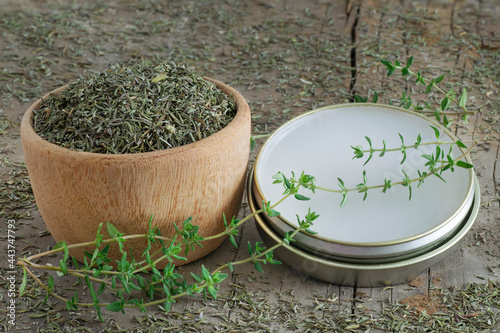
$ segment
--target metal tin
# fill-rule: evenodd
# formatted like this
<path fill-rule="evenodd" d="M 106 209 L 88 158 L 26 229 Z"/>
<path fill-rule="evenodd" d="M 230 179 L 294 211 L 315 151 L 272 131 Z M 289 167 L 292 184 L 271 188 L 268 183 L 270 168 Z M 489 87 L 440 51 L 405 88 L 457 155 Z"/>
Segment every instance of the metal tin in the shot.
<path fill-rule="evenodd" d="M 311 194 L 311 201 L 301 202 L 289 200 L 279 205 L 280 216 L 272 218 L 265 217 L 268 225 L 280 236 L 296 228 L 295 215 L 304 216 L 310 206 L 322 216 L 312 229 L 319 235 L 304 233 L 297 235 L 295 245 L 309 252 L 314 252 L 328 259 L 364 263 L 396 261 L 403 256 L 413 256 L 438 246 L 456 232 L 469 212 L 474 199 L 475 184 L 473 170 L 456 168 L 455 172 L 445 174 L 446 184 L 436 177 L 426 178 L 424 186 L 418 189 L 414 185 L 412 200 L 408 201 L 408 189 L 402 186 L 395 186 L 385 193 L 369 191 L 367 200 L 363 201 L 362 195 L 351 194 L 346 207 L 339 208 L 339 196 L 317 190 L 315 194 Z M 383 184 L 385 179 L 390 179 L 394 182 L 402 179 L 401 167 L 412 178 L 418 177 L 418 170 L 426 170 L 426 161 L 421 155 L 435 153 L 431 146 L 422 145 L 416 150 L 408 150 L 404 167 L 400 165 L 402 154 L 387 152 L 383 158 L 374 155 L 370 163 L 363 165 L 362 161 L 352 161 L 353 151 L 349 146 L 360 144 L 369 147 L 364 135 L 369 136 L 374 147 L 381 146 L 384 138 L 388 148 L 401 146 L 401 139 L 395 129 L 408 141 L 416 138 L 421 133 L 421 143 L 436 141 L 433 127 L 438 130 L 442 141 L 457 141 L 456 137 L 437 122 L 413 112 L 396 107 L 362 103 L 331 106 L 312 111 L 293 119 L 276 130 L 263 146 L 256 159 L 251 186 L 257 207 L 262 208 L 262 200 L 276 202 L 281 198 L 283 189 L 276 185 L 272 185 L 272 175 L 280 170 L 289 175 L 291 170 L 297 173 L 303 171 L 316 177 L 319 186 L 338 189 L 337 176 L 342 177 L 346 184 L 360 184 L 363 171 L 367 171 L 368 185 Z M 454 156 L 459 156 L 465 152 L 456 146 L 452 150 Z M 351 125 L 356 130 L 347 130 Z M 471 163 L 470 158 L 466 156 L 466 161 Z"/>
<path fill-rule="evenodd" d="M 480 195 L 479 186 L 475 178 L 474 200 L 467 215 L 456 232 L 443 243 L 434 249 L 411 258 L 402 258 L 396 262 L 376 264 L 361 264 L 341 262 L 325 259 L 297 248 L 292 245 L 283 245 L 274 250 L 277 257 L 292 268 L 320 280 L 330 283 L 348 286 L 369 287 L 385 286 L 405 283 L 415 278 L 428 268 L 444 259 L 459 247 L 463 238 L 472 226 L 477 216 L 480 205 Z M 282 238 L 273 232 L 261 215 L 256 215 L 255 220 L 258 231 L 266 246 L 270 247 L 282 241 Z M 257 210 L 252 192 L 252 187 L 249 185 L 247 194 L 250 207 L 252 211 Z M 250 177 L 249 183 L 253 181 Z"/>

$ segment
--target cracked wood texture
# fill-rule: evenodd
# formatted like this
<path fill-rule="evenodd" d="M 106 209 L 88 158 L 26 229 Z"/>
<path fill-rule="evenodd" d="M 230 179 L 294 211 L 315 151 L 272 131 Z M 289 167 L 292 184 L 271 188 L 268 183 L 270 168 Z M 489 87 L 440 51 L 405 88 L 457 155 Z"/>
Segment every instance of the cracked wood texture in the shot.
<path fill-rule="evenodd" d="M 97 322 L 92 308 L 72 313 L 64 310 L 64 304 L 52 298 L 46 306 L 38 303 L 35 296 L 19 301 L 30 310 L 18 313 L 17 328 L 22 331 L 46 330 L 147 332 L 175 331 L 196 332 L 282 332 L 405 331 L 405 327 L 378 324 L 376 319 L 384 316 L 384 309 L 390 304 L 427 297 L 429 305 L 437 290 L 453 290 L 470 283 L 485 283 L 487 279 L 497 280 L 500 273 L 500 166 L 498 162 L 500 129 L 498 89 L 500 36 L 499 27 L 500 5 L 497 0 L 413 1 L 364 0 L 354 1 L 301 0 L 131 1 L 90 1 L 66 4 L 61 1 L 3 0 L 1 11 L 0 63 L 3 67 L 1 118 L 13 125 L 4 129 L 0 126 L 0 157 L 14 161 L 23 159 L 17 129 L 22 114 L 37 97 L 72 80 L 89 70 L 103 70 L 116 62 L 127 64 L 157 58 L 185 63 L 202 74 L 227 83 L 246 97 L 252 110 L 253 135 L 268 134 L 289 119 L 321 106 L 353 102 L 356 94 L 371 99 L 377 91 L 379 103 L 397 103 L 403 91 L 413 94 L 415 101 L 426 99 L 422 89 L 395 75 L 388 78 L 380 59 L 399 60 L 403 63 L 414 55 L 413 69 L 429 77 L 445 76 L 442 89 L 469 90 L 469 109 L 476 111 L 467 125 L 456 119 L 451 129 L 463 140 L 476 140 L 480 142 L 472 155 L 481 190 L 482 205 L 477 220 L 458 251 L 426 271 L 411 283 L 384 288 L 355 288 L 333 285 L 310 278 L 282 265 L 264 265 L 264 275 L 250 265 L 237 266 L 220 288 L 220 299 L 204 301 L 202 297 L 181 299 L 168 314 L 152 308 L 148 317 L 132 309 L 124 315 L 105 312 L 106 323 Z M 218 265 L 247 258 L 247 245 L 261 240 L 251 220 L 240 229 L 237 250 L 227 240 L 209 256 L 180 268 L 180 274 L 201 273 L 201 265 L 212 269 Z M 22 255 L 44 251 L 55 244 L 36 209 L 28 215 L 17 215 L 19 251 Z M 64 277 L 55 282 L 59 290 L 69 289 L 74 282 Z M 2 163 L 2 182 L 13 167 Z M 250 159 L 251 164 L 264 140 L 259 139 Z M 5 275 L 6 252 L 2 251 L 0 267 Z M 239 218 L 250 212 L 244 201 Z M 435 93 L 430 97 L 438 103 L 442 97 Z M 7 233 L 2 222 L 2 235 Z"/>

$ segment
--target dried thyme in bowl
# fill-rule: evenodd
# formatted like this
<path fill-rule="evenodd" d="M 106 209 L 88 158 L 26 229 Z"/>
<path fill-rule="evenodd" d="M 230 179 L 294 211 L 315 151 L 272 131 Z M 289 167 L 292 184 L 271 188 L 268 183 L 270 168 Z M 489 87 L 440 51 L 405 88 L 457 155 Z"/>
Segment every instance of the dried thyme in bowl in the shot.
<path fill-rule="evenodd" d="M 130 67 L 115 66 L 104 72 L 80 78 L 66 89 L 43 100 L 39 108 L 34 113 L 33 124 L 35 132 L 47 141 L 69 149 L 96 153 L 117 154 L 150 152 L 185 145 L 205 138 L 225 127 L 236 116 L 236 103 L 214 85 L 181 65 L 165 64 L 141 64 Z"/>

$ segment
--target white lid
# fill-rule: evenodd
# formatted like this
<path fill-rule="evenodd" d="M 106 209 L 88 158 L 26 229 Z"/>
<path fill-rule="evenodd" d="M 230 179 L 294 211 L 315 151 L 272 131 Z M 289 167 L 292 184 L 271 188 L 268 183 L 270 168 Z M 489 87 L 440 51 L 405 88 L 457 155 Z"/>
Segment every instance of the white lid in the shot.
<path fill-rule="evenodd" d="M 436 141 L 434 131 L 429 125 L 439 128 L 442 141 L 456 141 L 440 125 L 430 119 L 404 109 L 374 104 L 347 104 L 328 107 L 312 111 L 296 118 L 282 126 L 270 137 L 261 150 L 255 164 L 255 182 L 262 197 L 274 204 L 282 197 L 283 189 L 282 185 L 273 184 L 272 176 L 280 171 L 289 177 L 293 171 L 298 177 L 302 171 L 316 177 L 316 186 L 339 190 L 337 176 L 343 180 L 347 188 L 352 188 L 362 182 L 363 170 L 367 172 L 368 186 L 384 184 L 384 178 L 396 183 L 404 178 L 402 167 L 411 179 L 418 177 L 417 170 L 427 171 L 426 160 L 420 154 L 434 154 L 435 146 L 421 146 L 407 151 L 406 163 L 400 165 L 403 155 L 399 152 L 387 152 L 383 158 L 376 153 L 364 167 L 368 154 L 361 159 L 353 159 L 354 151 L 350 146 L 362 145 L 366 150 L 369 146 L 364 136 L 370 137 L 374 148 L 382 148 L 384 139 L 388 148 L 396 148 L 401 146 L 400 132 L 407 146 L 413 144 L 421 133 L 422 143 Z M 416 183 L 412 183 L 412 200 L 408 200 L 409 195 L 408 188 L 399 185 L 392 187 L 384 195 L 380 189 L 370 190 L 365 202 L 361 193 L 349 192 L 347 206 L 340 208 L 342 195 L 317 190 L 315 194 L 302 188 L 300 193 L 309 197 L 311 201 L 300 201 L 290 198 L 275 208 L 281 212 L 281 219 L 297 228 L 296 213 L 303 219 L 309 207 L 320 215 L 311 229 L 317 232 L 319 237 L 334 242 L 360 244 L 391 244 L 404 242 L 429 234 L 450 222 L 455 224 L 453 217 L 464 209 L 468 211 L 467 200 L 473 193 L 473 174 L 471 169 L 456 168 L 454 173 L 448 171 L 443 174 L 446 183 L 434 176 L 429 177 L 418 189 Z M 455 146 L 452 154 L 456 158 L 464 152 Z M 449 144 L 441 147 L 448 153 Z"/>

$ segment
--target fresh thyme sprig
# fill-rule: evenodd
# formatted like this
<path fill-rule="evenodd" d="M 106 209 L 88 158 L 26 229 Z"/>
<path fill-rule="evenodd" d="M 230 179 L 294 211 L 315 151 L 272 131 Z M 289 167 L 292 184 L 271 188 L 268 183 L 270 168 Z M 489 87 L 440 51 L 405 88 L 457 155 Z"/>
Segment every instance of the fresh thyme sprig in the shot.
<path fill-rule="evenodd" d="M 398 59 L 393 62 L 386 60 L 380 60 L 381 63 L 387 67 L 387 76 L 390 76 L 398 70 L 400 71 L 402 76 L 407 80 L 411 77 L 415 78 L 415 83 L 426 87 L 425 93 L 428 94 L 435 90 L 439 92 L 443 97 L 440 102 L 439 108 L 434 107 L 428 102 L 424 102 L 422 106 L 420 103 L 414 104 L 410 95 L 403 91 L 399 106 L 409 109 L 410 107 L 417 111 L 422 112 L 428 110 L 432 113 L 438 121 L 442 121 L 445 127 L 449 127 L 452 123 L 447 117 L 451 115 L 461 115 L 464 123 L 467 123 L 468 116 L 474 113 L 474 111 L 469 111 L 466 106 L 468 97 L 466 88 L 462 88 L 461 94 L 457 97 L 457 94 L 454 89 L 446 91 L 439 87 L 438 84 L 442 82 L 444 78 L 444 74 L 435 78 L 425 78 L 420 70 L 416 73 L 409 69 L 413 62 L 413 55 L 408 60 L 404 67 Z M 451 112 L 447 111 L 452 103 L 459 107 L 460 111 L 458 112 Z"/>
<path fill-rule="evenodd" d="M 225 230 L 218 234 L 204 238 L 198 234 L 198 227 L 192 224 L 191 217 L 185 220 L 182 228 L 176 227 L 176 234 L 173 239 L 161 236 L 158 228 L 152 228 L 152 216 L 149 221 L 149 228 L 147 234 L 127 235 L 121 234 L 110 222 L 106 225 L 110 239 L 104 239 L 101 232 L 102 224 L 99 226 L 95 241 L 69 245 L 62 241 L 56 244 L 52 250 L 21 259 L 17 262 L 23 269 L 23 278 L 20 288 L 20 294 L 24 294 L 28 275 L 47 291 L 46 301 L 50 295 L 65 302 L 68 310 L 75 310 L 79 307 L 95 307 L 98 317 L 102 320 L 101 308 L 105 308 L 111 311 L 123 311 L 127 308 L 135 307 L 145 312 L 147 306 L 160 305 L 163 310 L 168 311 L 178 298 L 203 293 L 205 297 L 217 298 L 218 286 L 227 276 L 223 269 L 234 270 L 234 266 L 252 262 L 257 270 L 263 272 L 262 264 L 281 264 L 273 256 L 273 250 L 285 244 L 289 244 L 297 233 L 302 231 L 313 232 L 308 229 L 319 215 L 309 211 L 304 220 L 299 220 L 299 227 L 292 233 L 286 235 L 283 241 L 266 250 L 261 241 L 254 245 L 248 244 L 250 257 L 236 262 L 230 262 L 210 272 L 202 265 L 202 276 L 190 273 L 195 282 L 188 285 L 185 278 L 176 272 L 172 259 L 185 260 L 180 254 L 184 246 L 186 255 L 197 246 L 202 247 L 202 242 L 229 235 L 231 243 L 237 248 L 235 237 L 238 233 L 238 227 L 256 215 L 261 213 L 276 217 L 280 213 L 273 208 L 292 195 L 299 200 L 308 200 L 308 198 L 298 194 L 298 186 L 294 186 L 293 190 L 285 194 L 277 203 L 263 202 L 263 208 L 252 213 L 241 220 L 233 218 L 228 224 L 224 215 Z M 47 284 L 43 282 L 33 273 L 32 269 L 54 271 L 60 276 L 71 275 L 84 282 L 90 292 L 92 302 L 81 302 L 76 292 L 71 298 L 63 297 L 55 291 L 53 277 L 49 276 Z M 147 239 L 147 246 L 142 255 L 144 259 L 137 261 L 124 249 L 126 240 L 142 238 Z M 75 259 L 71 257 L 74 269 L 68 269 L 69 253 L 71 249 L 94 246 L 94 252 L 86 252 L 82 268 Z M 118 244 L 122 257 L 116 264 L 116 269 L 108 264 L 112 261 L 108 257 L 111 242 Z M 45 265 L 36 263 L 41 257 L 63 254 L 58 266 Z M 118 301 L 106 303 L 100 301 L 100 296 L 107 290 L 113 291 Z M 133 290 L 142 290 L 148 299 L 128 299 Z M 168 261 L 162 273 L 155 267 L 164 260 Z M 152 252 L 153 244 L 161 244 L 161 249 Z M 151 270 L 151 280 L 141 274 Z M 94 286 L 98 285 L 97 291 Z"/>
<path fill-rule="evenodd" d="M 422 143 L 422 138 L 420 134 L 417 137 L 414 144 L 408 145 L 405 144 L 403 136 L 398 132 L 401 142 L 401 146 L 400 147 L 388 149 L 386 146 L 386 142 L 387 141 L 383 140 L 383 148 L 373 148 L 372 141 L 369 137 L 365 136 L 365 138 L 369 145 L 369 149 L 364 150 L 362 145 L 354 146 L 350 146 L 354 151 L 354 155 L 353 159 L 358 158 L 362 158 L 365 154 L 369 154 L 368 158 L 363 165 L 366 165 L 370 161 L 374 154 L 380 152 L 379 157 L 383 157 L 386 152 L 401 151 L 403 157 L 400 163 L 402 165 L 405 161 L 407 156 L 406 151 L 409 149 L 417 149 L 421 146 L 434 145 L 438 147 L 442 145 L 450 145 L 450 155 L 453 144 L 461 148 L 467 149 L 467 147 L 462 140 L 450 141 L 442 141 L 440 137 L 440 132 L 435 126 L 429 125 L 434 131 L 436 141 Z M 474 145 L 474 146 L 478 143 L 474 141 L 464 141 Z"/>
<path fill-rule="evenodd" d="M 439 132 L 435 127 L 431 126 L 435 131 L 437 141 L 422 143 L 420 134 L 413 145 L 405 145 L 403 137 L 400 133 L 399 135 L 403 144 L 397 148 L 387 148 L 385 140 L 383 142 L 383 148 L 373 148 L 371 138 L 365 137 L 369 145 L 370 149 L 364 150 L 362 146 L 351 146 L 354 151 L 354 159 L 362 158 L 366 154 L 370 154 L 364 165 L 370 161 L 375 152 L 380 152 L 379 156 L 382 157 L 388 152 L 393 152 L 400 151 L 403 155 L 400 165 L 404 163 L 406 159 L 406 151 L 409 149 L 416 149 L 420 146 L 425 145 L 434 145 L 436 148 L 434 154 L 422 154 L 421 156 L 428 161 L 425 164 L 427 171 L 417 170 L 419 177 L 411 179 L 405 171 L 401 169 L 404 176 L 400 181 L 394 182 L 388 179 L 384 179 L 384 184 L 368 186 L 366 170 L 363 171 L 362 182 L 349 189 L 340 177 L 337 178 L 339 189 L 333 189 L 317 186 L 314 177 L 303 173 L 297 178 L 293 172 L 290 178 L 280 172 L 273 177 L 275 183 L 282 183 L 285 187 L 285 193 L 294 189 L 296 185 L 312 191 L 319 190 L 328 192 L 341 194 L 342 198 L 340 206 L 343 207 L 347 204 L 348 198 L 348 193 L 356 191 L 360 193 L 364 194 L 363 200 L 367 199 L 368 190 L 382 189 L 383 194 L 394 185 L 401 185 L 408 188 L 409 192 L 409 200 L 411 200 L 412 194 L 412 184 L 417 183 L 417 187 L 424 183 L 425 179 L 433 175 L 445 182 L 442 173 L 448 170 L 453 172 L 455 167 L 466 168 L 472 168 L 473 165 L 462 160 L 472 151 L 478 142 L 469 142 L 473 144 L 469 148 L 461 140 L 453 141 L 441 141 Z M 453 158 L 452 149 L 454 145 L 467 150 L 457 158 Z M 442 145 L 451 145 L 447 154 L 441 147 Z"/>

